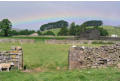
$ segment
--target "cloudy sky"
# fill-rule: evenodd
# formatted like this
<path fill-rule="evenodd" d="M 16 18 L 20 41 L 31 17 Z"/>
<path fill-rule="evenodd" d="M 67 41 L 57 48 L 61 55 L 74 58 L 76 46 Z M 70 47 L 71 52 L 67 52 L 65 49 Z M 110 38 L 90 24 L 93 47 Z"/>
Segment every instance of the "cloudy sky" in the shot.
<path fill-rule="evenodd" d="M 13 1 L 15 2 L 0 2 L 0 20 L 5 19 L 3 18 L 8 18 L 12 23 L 13 24 L 13 28 L 24 29 L 33 29 L 38 30 L 42 24 L 44 24 L 50 22 L 54 22 L 60 20 L 65 20 L 69 22 L 69 23 L 74 22 L 77 24 L 81 24 L 85 21 L 90 20 L 102 20 L 104 24 L 104 25 L 108 25 L 119 26 L 120 24 L 120 2 L 118 1 L 110 1 L 112 2 L 106 1 L 108 2 L 100 1 L 95 1 L 89 2 L 91 1 L 84 1 L 86 2 L 80 1 L 76 2 L 76 1 L 71 2 L 63 1 L 59 2 L 55 1 L 49 2 L 50 1 L 42 2 L 33 2 L 35 1 L 27 2 L 23 1 L 20 2 L 16 1 L 18 2 Z"/>

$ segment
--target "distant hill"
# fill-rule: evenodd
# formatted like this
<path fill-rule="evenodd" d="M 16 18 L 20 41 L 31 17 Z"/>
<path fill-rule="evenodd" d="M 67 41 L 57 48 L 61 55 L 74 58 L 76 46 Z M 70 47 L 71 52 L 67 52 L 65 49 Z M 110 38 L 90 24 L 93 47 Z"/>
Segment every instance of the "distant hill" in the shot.
<path fill-rule="evenodd" d="M 107 30 L 109 34 L 110 37 L 112 34 L 118 34 L 116 35 L 120 36 L 120 27 L 110 26 L 103 26 L 103 28 Z"/>
<path fill-rule="evenodd" d="M 118 34 L 116 35 L 120 36 L 120 27 L 110 26 L 103 26 L 103 28 L 107 30 L 109 34 L 110 37 L 112 34 Z M 43 31 L 42 33 L 44 33 L 48 31 L 53 31 L 55 34 L 56 36 L 57 34 L 60 30 L 62 28 L 55 28 L 57 29 L 52 29 Z"/>

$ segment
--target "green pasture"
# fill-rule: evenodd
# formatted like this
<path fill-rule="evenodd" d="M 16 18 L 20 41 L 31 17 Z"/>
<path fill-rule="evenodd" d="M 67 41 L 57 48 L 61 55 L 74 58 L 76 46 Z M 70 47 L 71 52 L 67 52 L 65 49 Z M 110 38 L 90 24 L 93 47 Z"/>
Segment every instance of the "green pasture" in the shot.
<path fill-rule="evenodd" d="M 58 66 L 64 68 L 62 67 L 67 67 L 68 65 L 68 52 L 69 48 L 73 45 L 69 44 L 46 44 L 42 41 L 38 41 L 34 43 L 22 43 L 24 44 L 16 43 L 0 43 L 0 49 L 1 51 L 8 50 L 9 50 L 11 46 L 21 46 L 23 48 L 24 56 L 24 65 L 25 65 L 29 68 L 41 67 L 46 68 L 50 68 L 54 69 Z M 103 44 L 81 44 L 78 46 L 100 46 Z"/>
<path fill-rule="evenodd" d="M 107 68 L 103 69 L 89 69 L 75 70 L 57 71 L 41 72 L 25 73 L 17 71 L 13 71 L 8 73 L 9 72 L 3 72 L 1 73 L 0 71 L 0 81 L 120 81 L 120 73 L 118 69 L 114 68 Z"/>
<path fill-rule="evenodd" d="M 9 37 L 0 37 L 0 39 L 34 39 L 36 41 L 43 41 L 53 39 L 60 40 L 69 39 L 73 39 L 73 36 L 11 36 Z"/>
<path fill-rule="evenodd" d="M 50 29 L 50 31 L 52 31 L 57 37 L 57 35 L 61 28 L 57 28 L 55 29 Z M 41 33 L 44 33 L 48 31 L 49 30 L 46 30 Z"/>
<path fill-rule="evenodd" d="M 120 27 L 107 26 L 103 26 L 103 28 L 107 30 L 109 34 L 110 37 L 112 34 L 116 34 L 116 35 L 120 36 Z"/>
<path fill-rule="evenodd" d="M 10 72 L 0 72 L 0 81 L 119 81 L 120 79 L 120 73 L 119 69 L 112 67 L 110 67 L 102 69 L 88 69 L 72 70 L 68 70 L 68 52 L 69 48 L 73 45 L 67 44 L 46 44 L 42 41 L 39 41 L 39 40 L 34 43 L 25 43 L 21 44 L 17 43 L 0 43 L 0 51 L 7 50 L 9 50 L 11 46 L 22 46 L 24 54 L 24 64 L 27 68 L 28 70 L 32 70 L 36 68 L 40 68 L 42 70 L 30 72 L 22 72 L 14 70 L 13 70 Z M 103 44 L 89 44 L 91 45 L 86 44 L 82 44 L 78 46 L 100 46 Z M 59 69 L 56 68 L 60 67 L 59 68 Z"/>

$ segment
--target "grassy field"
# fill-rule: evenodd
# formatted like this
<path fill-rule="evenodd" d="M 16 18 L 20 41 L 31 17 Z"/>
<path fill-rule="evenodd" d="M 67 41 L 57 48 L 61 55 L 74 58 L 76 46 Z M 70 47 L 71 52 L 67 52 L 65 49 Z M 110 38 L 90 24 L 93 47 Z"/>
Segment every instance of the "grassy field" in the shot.
<path fill-rule="evenodd" d="M 73 39 L 73 36 L 11 36 L 9 37 L 0 37 L 0 39 L 33 39 L 37 41 L 43 41 L 51 39 L 63 40 L 66 39 Z"/>
<path fill-rule="evenodd" d="M 116 35 L 120 36 L 120 27 L 107 26 L 103 26 L 103 28 L 107 30 L 109 34 L 110 37 L 112 34 L 118 34 Z"/>
<path fill-rule="evenodd" d="M 18 45 L 22 46 L 24 54 L 24 65 L 27 66 L 27 70 L 28 69 L 32 72 L 22 72 L 14 70 L 8 73 L 9 72 L 0 72 L 0 81 L 119 81 L 120 77 L 120 73 L 119 69 L 113 67 L 109 67 L 104 69 L 90 69 L 72 70 L 68 70 L 68 49 L 69 49 L 71 45 L 67 44 L 46 44 L 42 41 L 38 41 L 32 44 L 26 43 L 21 45 L 18 43 L 0 43 L 0 51 L 7 50 L 9 50 L 11 46 L 16 46 Z M 100 46 L 103 44 L 94 44 L 86 45 L 88 44 L 83 44 L 83 46 Z"/>
<path fill-rule="evenodd" d="M 49 72 L 51 71 L 47 72 L 37 72 L 25 73 L 17 71 L 9 72 L 10 73 L 6 72 L 2 72 L 2 74 L 0 71 L 0 81 L 120 81 L 120 73 L 118 69 L 114 68 L 107 68 L 103 69 L 89 69 L 77 70 L 69 71 L 70 70 L 63 71 L 53 71 Z"/>
<path fill-rule="evenodd" d="M 53 29 L 49 30 L 51 31 L 57 36 L 57 35 L 61 28 L 55 28 L 57 29 Z M 48 30 L 46 30 L 41 33 L 44 33 L 48 31 Z"/>
<path fill-rule="evenodd" d="M 67 61 L 68 57 L 68 51 L 70 46 L 71 48 L 71 45 L 67 44 L 46 44 L 42 41 L 38 41 L 35 43 L 30 43 L 32 44 L 26 43 L 21 45 L 18 43 L 0 43 L 0 49 L 1 51 L 8 50 L 9 50 L 11 46 L 18 46 L 16 45 L 22 46 L 24 54 L 24 64 L 27 65 L 28 68 L 33 68 L 41 66 L 41 67 L 46 68 L 51 68 L 56 69 L 57 66 L 61 67 L 65 67 L 63 66 L 67 67 L 68 63 L 67 65 L 68 61 L 67 63 L 68 59 Z M 102 44 L 93 44 L 87 45 L 89 44 L 83 44 L 83 46 L 99 46 Z"/>

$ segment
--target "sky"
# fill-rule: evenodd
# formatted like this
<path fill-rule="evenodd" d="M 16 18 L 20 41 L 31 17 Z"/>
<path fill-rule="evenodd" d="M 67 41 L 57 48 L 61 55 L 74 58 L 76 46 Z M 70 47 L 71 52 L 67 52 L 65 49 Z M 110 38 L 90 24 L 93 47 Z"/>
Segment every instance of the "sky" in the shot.
<path fill-rule="evenodd" d="M 13 28 L 20 29 L 26 29 L 37 30 L 41 27 L 40 26 L 49 22 L 55 22 L 61 20 L 65 20 L 69 22 L 69 24 L 73 22 L 74 22 L 79 25 L 86 21 L 91 20 L 102 20 L 105 26 L 106 25 L 119 26 L 120 24 L 120 2 L 118 1 L 68 1 L 70 2 L 66 1 L 30 1 L 10 1 L 12 2 L 8 1 L 4 2 L 0 1 L 0 21 L 7 18 L 8 19 L 12 22 Z"/>

